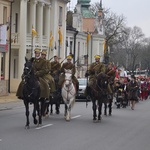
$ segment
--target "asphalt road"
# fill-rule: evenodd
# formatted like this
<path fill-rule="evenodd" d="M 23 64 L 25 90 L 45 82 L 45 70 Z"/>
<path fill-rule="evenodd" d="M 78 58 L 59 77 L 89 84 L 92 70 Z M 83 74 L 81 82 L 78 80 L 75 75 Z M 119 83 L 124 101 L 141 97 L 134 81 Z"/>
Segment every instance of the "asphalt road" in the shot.
<path fill-rule="evenodd" d="M 43 118 L 43 125 L 40 127 L 38 127 L 33 124 L 32 117 L 30 117 L 30 129 L 24 129 L 26 119 L 25 114 L 24 108 L 21 102 L 17 103 L 10 103 L 4 106 L 5 109 L 0 109 L 0 150 L 150 150 L 150 100 L 146 101 L 140 102 L 136 105 L 136 107 L 134 111 L 130 109 L 130 107 L 123 109 L 117 109 L 113 105 L 113 112 L 112 116 L 102 116 L 102 121 L 98 123 L 93 123 L 92 118 L 92 106 L 90 101 L 87 108 L 86 107 L 85 102 L 77 102 L 74 107 L 72 111 L 72 119 L 70 122 L 66 122 L 63 115 L 64 109 L 63 105 L 61 105 L 61 113 L 58 115 L 54 114 L 48 118 Z"/>

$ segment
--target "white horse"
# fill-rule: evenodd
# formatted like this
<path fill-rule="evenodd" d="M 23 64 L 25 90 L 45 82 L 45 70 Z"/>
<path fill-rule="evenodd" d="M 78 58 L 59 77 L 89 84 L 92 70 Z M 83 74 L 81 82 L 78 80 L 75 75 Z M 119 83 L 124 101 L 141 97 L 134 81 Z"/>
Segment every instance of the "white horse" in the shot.
<path fill-rule="evenodd" d="M 61 92 L 63 100 L 65 104 L 65 114 L 64 114 L 66 121 L 70 121 L 71 117 L 71 109 L 73 106 L 75 102 L 76 89 L 75 86 L 72 81 L 72 70 L 66 69 L 65 70 L 65 80 L 62 87 L 62 92 Z"/>

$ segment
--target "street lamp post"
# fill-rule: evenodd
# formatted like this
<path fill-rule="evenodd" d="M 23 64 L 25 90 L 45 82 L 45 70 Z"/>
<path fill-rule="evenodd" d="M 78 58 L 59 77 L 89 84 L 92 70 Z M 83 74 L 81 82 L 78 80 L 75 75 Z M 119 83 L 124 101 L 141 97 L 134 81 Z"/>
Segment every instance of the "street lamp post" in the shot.
<path fill-rule="evenodd" d="M 15 1 L 13 0 L 9 0 L 10 4 L 10 22 L 9 27 L 10 25 L 9 30 L 9 71 L 8 84 L 8 91 L 10 94 L 10 85 L 11 71 L 11 29 L 12 25 L 11 27 L 12 21 L 12 3 Z"/>
<path fill-rule="evenodd" d="M 73 61 L 75 64 L 75 60 L 76 48 L 76 37 L 78 33 L 78 31 L 75 31 L 74 36 L 74 50 L 73 55 L 74 53 Z"/>

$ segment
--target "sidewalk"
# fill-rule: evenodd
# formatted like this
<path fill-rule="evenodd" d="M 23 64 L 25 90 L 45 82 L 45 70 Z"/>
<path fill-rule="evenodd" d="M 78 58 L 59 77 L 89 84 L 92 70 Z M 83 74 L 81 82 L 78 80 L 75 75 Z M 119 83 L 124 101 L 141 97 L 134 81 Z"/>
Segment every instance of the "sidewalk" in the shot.
<path fill-rule="evenodd" d="M 9 93 L 8 95 L 4 96 L 0 96 L 0 104 L 12 102 L 16 102 L 20 100 L 16 97 L 16 93 Z"/>

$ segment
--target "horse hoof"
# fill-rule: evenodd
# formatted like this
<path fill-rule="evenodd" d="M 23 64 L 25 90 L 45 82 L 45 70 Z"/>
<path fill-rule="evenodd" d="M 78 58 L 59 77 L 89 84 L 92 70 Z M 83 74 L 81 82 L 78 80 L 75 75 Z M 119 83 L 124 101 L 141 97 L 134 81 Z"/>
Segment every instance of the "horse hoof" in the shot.
<path fill-rule="evenodd" d="M 45 118 L 48 118 L 50 116 L 47 114 L 46 113 Z"/>
<path fill-rule="evenodd" d="M 27 125 L 26 124 L 25 129 L 29 129 L 31 128 Z"/>
<path fill-rule="evenodd" d="M 96 123 L 97 122 L 97 118 L 93 118 L 93 122 Z"/>
<path fill-rule="evenodd" d="M 43 125 L 40 123 L 36 125 L 38 126 L 36 127 L 41 127 Z"/>
<path fill-rule="evenodd" d="M 60 114 L 60 112 L 58 111 L 56 111 L 56 114 Z"/>
<path fill-rule="evenodd" d="M 97 120 L 93 120 L 93 123 L 97 123 L 99 121 Z"/>
<path fill-rule="evenodd" d="M 51 115 L 53 115 L 52 111 L 50 114 Z"/>
<path fill-rule="evenodd" d="M 34 124 L 37 125 L 38 121 L 37 123 L 37 120 L 34 120 Z"/>
<path fill-rule="evenodd" d="M 98 119 L 100 122 L 102 118 L 100 117 L 98 117 Z"/>
<path fill-rule="evenodd" d="M 65 116 L 66 121 L 70 121 L 71 118 L 67 116 L 66 118 Z"/>
<path fill-rule="evenodd" d="M 71 119 L 66 119 L 67 122 L 71 121 L 69 120 Z"/>

